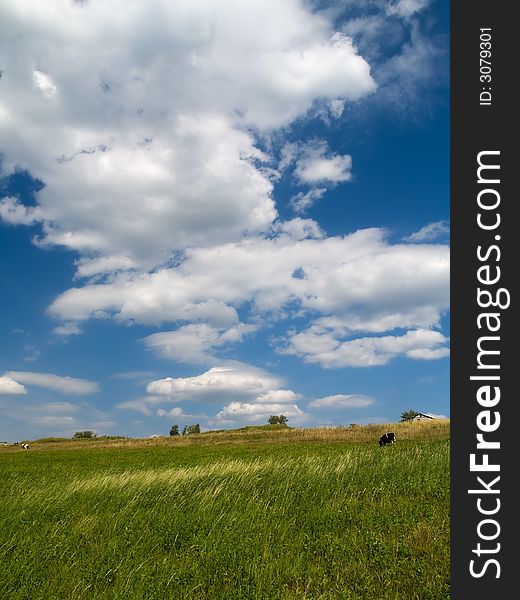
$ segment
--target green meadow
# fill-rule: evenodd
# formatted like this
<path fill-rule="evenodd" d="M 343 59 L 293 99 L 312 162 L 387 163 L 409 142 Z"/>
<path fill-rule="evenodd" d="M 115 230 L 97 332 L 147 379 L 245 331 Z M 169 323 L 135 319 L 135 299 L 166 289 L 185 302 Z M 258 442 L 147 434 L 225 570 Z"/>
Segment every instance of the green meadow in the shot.
<path fill-rule="evenodd" d="M 8 600 L 199 599 L 245 599 L 444 600 L 450 598 L 449 587 L 449 421 L 322 429 L 259 428 L 156 439 L 46 440 L 31 442 L 28 452 L 17 447 L 0 448 L 0 598 Z M 380 448 L 376 440 L 388 429 L 396 432 L 397 444 Z"/>

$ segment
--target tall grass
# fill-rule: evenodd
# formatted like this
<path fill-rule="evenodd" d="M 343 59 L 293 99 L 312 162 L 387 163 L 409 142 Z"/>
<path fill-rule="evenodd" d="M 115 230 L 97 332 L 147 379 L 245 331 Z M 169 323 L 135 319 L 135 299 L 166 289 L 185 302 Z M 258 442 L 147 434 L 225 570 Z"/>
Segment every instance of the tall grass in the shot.
<path fill-rule="evenodd" d="M 447 439 L 450 434 L 450 421 L 445 418 L 431 421 L 360 425 L 352 425 L 344 427 L 297 428 L 278 426 L 280 425 L 251 427 L 238 430 L 226 430 L 212 431 L 184 436 L 166 436 L 154 438 L 127 438 L 120 436 L 104 436 L 92 439 L 44 438 L 35 441 L 27 440 L 32 449 L 42 450 L 69 449 L 79 449 L 105 447 L 109 448 L 120 447 L 129 448 L 144 447 L 221 445 L 281 444 L 307 442 L 340 442 L 364 442 L 374 444 L 384 432 L 395 431 L 398 441 L 406 440 Z M 0 447 L 0 452 L 19 451 L 17 446 Z"/>
<path fill-rule="evenodd" d="M 365 441 L 339 443 L 333 432 L 299 430 L 288 444 L 270 430 L 260 445 L 254 436 L 240 445 L 227 433 L 229 443 L 207 444 L 213 433 L 192 437 L 191 441 L 135 447 L 91 445 L 89 451 L 56 450 L 0 453 L 2 505 L 0 511 L 0 597 L 14 600 L 139 599 L 353 599 L 437 600 L 449 598 L 449 439 L 426 434 L 421 439 L 416 428 L 407 440 L 403 429 L 396 445 L 379 449 L 370 430 Z"/>

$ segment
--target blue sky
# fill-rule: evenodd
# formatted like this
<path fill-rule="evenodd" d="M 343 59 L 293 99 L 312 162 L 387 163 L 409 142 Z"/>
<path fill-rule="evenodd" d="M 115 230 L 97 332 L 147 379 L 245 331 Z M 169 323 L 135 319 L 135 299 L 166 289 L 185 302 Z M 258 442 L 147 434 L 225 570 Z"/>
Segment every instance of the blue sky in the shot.
<path fill-rule="evenodd" d="M 131 436 L 167 435 L 172 424 L 199 423 L 204 430 L 266 423 L 270 414 L 286 414 L 290 425 L 309 427 L 397 421 L 408 408 L 449 417 L 449 2 L 424 0 L 325 2 L 259 0 L 110 2 L 12 2 L 0 6 L 0 263 L 2 276 L 0 348 L 0 439 L 9 441 L 71 435 L 80 430 Z"/>

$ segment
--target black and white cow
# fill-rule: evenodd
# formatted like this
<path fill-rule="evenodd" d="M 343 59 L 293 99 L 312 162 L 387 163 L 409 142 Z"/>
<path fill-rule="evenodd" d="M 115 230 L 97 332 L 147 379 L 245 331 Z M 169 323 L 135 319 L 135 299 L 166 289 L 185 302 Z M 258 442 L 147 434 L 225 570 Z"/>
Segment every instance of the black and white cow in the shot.
<path fill-rule="evenodd" d="M 21 448 L 27 450 L 29 449 L 29 445 L 26 443 L 22 443 L 21 446 Z"/>
<path fill-rule="evenodd" d="M 392 444 L 396 442 L 395 433 L 393 432 L 389 432 L 384 434 L 380 437 L 379 442 L 380 447 L 388 444 Z"/>

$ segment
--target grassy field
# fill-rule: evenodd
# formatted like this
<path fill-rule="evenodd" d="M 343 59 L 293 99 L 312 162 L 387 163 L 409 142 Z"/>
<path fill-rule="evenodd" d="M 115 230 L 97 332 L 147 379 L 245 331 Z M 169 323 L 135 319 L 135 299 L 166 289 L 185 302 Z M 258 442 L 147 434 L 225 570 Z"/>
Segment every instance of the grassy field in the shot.
<path fill-rule="evenodd" d="M 449 420 L 430 423 L 392 424 L 397 437 L 396 445 L 379 448 L 377 438 L 391 426 L 361 426 L 333 429 L 283 429 L 255 428 L 231 432 L 216 432 L 174 438 L 31 442 L 29 452 L 16 447 L 0 448 L 0 598 L 8 600 L 196 599 L 245 599 L 446 600 L 449 596 Z"/>

